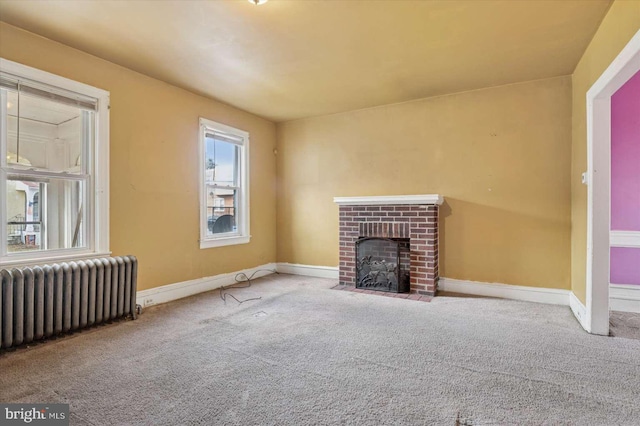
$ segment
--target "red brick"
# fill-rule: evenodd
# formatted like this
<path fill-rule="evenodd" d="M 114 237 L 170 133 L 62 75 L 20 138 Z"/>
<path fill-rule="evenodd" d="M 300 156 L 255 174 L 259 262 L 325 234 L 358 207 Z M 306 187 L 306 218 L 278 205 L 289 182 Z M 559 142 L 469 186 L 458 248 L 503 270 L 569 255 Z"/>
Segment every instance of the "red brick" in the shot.
<path fill-rule="evenodd" d="M 365 218 L 367 222 L 379 222 L 381 221 L 380 217 L 369 217 Z"/>

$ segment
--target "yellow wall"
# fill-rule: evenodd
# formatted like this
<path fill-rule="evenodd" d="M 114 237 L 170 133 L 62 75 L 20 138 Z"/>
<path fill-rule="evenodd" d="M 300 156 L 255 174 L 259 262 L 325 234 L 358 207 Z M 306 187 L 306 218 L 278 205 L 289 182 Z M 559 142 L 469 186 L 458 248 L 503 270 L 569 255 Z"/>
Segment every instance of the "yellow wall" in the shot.
<path fill-rule="evenodd" d="M 111 249 L 115 255 L 135 254 L 139 260 L 139 289 L 143 289 L 248 268 L 275 261 L 275 160 L 273 154 L 275 143 L 275 124 L 237 109 L 175 87 L 9 25 L 0 22 L 0 57 L 37 68 L 110 91 L 111 95 L 110 125 L 111 157 L 110 229 Z M 198 120 L 200 116 L 248 131 L 251 137 L 251 242 L 245 245 L 199 250 Z"/>
<path fill-rule="evenodd" d="M 338 209 L 331 199 L 335 196 L 391 195 L 439 193 L 447 199 L 441 210 L 441 276 L 452 278 L 530 286 L 569 289 L 570 283 L 571 80 L 566 76 L 493 88 L 333 115 L 299 120 L 278 124 L 278 261 L 314 265 L 338 265 Z"/>
<path fill-rule="evenodd" d="M 571 244 L 572 262 L 572 290 L 582 302 L 586 304 L 586 240 L 587 218 L 587 187 L 581 184 L 581 175 L 587 168 L 586 123 L 586 93 L 618 54 L 640 28 L 640 1 L 618 1 L 614 2 L 576 68 L 572 77 L 573 104 L 572 113 L 572 164 L 571 171 L 572 239 Z"/>

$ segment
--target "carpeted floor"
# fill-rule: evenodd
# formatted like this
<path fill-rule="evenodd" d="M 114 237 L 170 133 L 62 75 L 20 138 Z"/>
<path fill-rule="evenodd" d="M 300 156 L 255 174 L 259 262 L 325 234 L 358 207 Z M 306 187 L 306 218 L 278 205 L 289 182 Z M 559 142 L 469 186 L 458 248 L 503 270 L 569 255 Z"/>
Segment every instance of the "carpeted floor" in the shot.
<path fill-rule="evenodd" d="M 628 338 L 640 340 L 640 313 L 610 311 L 610 332 L 611 336 Z"/>
<path fill-rule="evenodd" d="M 428 303 L 330 289 L 335 281 L 284 275 L 258 279 L 251 288 L 229 291 L 239 299 L 262 297 L 239 305 L 229 297 L 225 305 L 216 291 L 145 310 L 140 319 L 101 327 L 67 338 L 0 355 L 0 402 L 70 402 L 72 425 L 378 425 L 453 425 L 457 424 L 476 425 L 640 425 L 640 340 L 592 336 L 582 330 L 567 307 L 495 299 L 439 297 Z"/>

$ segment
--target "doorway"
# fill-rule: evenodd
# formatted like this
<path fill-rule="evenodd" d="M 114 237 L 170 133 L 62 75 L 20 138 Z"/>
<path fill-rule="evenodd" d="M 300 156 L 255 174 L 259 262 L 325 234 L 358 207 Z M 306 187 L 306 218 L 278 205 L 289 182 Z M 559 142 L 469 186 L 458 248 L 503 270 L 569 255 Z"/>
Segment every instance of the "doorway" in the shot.
<path fill-rule="evenodd" d="M 588 187 L 587 216 L 587 260 L 586 283 L 586 316 L 582 324 L 589 333 L 604 335 L 609 335 L 609 318 L 611 218 L 611 97 L 640 70 L 640 32 L 639 30 L 616 58 L 595 83 L 587 93 L 587 159 L 588 167 L 585 178 Z"/>

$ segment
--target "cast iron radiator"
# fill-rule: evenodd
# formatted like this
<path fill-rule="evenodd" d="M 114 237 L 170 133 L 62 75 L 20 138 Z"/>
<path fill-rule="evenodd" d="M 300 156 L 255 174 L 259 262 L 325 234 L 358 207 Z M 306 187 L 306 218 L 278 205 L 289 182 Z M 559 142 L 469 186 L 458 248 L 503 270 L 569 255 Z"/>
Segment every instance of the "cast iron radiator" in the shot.
<path fill-rule="evenodd" d="M 58 335 L 124 317 L 136 318 L 137 259 L 133 256 L 104 258 L 42 266 L 7 269 L 0 270 L 0 348 L 5 349 Z"/>

